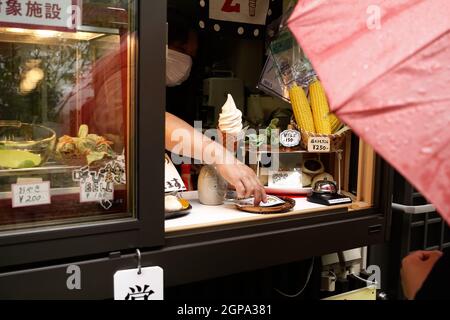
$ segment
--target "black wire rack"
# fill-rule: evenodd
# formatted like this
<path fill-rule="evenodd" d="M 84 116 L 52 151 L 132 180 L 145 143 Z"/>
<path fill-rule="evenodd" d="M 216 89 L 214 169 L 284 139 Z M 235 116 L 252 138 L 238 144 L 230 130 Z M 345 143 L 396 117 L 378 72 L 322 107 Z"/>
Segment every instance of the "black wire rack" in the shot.
<path fill-rule="evenodd" d="M 439 214 L 433 206 L 410 184 L 397 172 L 394 177 L 394 188 L 392 212 L 391 237 L 388 243 L 380 247 L 371 248 L 371 263 L 381 266 L 383 275 L 382 276 L 383 290 L 388 293 L 389 299 L 404 299 L 401 284 L 400 271 L 403 258 L 415 251 L 422 250 L 439 250 L 450 254 L 450 228 L 446 222 Z"/>

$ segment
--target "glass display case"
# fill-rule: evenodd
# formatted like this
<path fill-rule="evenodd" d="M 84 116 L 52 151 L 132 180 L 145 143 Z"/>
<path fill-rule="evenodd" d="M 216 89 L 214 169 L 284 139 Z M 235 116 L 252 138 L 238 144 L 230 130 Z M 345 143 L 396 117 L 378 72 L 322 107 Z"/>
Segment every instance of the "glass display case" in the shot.
<path fill-rule="evenodd" d="M 164 89 L 163 77 L 143 94 L 138 97 L 138 59 L 139 11 L 139 0 L 70 0 L 66 1 L 16 1 L 15 7 L 9 2 L 0 2 L 0 130 L 0 244 L 13 236 L 40 235 L 41 239 L 48 239 L 45 233 L 78 229 L 81 234 L 89 229 L 102 228 L 110 233 L 117 229 L 140 230 L 145 217 L 138 212 L 140 206 L 136 187 L 147 182 L 146 167 L 139 170 L 142 181 L 138 180 L 138 159 L 145 159 L 145 150 L 139 147 L 138 132 L 149 130 L 140 126 L 139 115 L 144 119 L 146 111 L 138 112 L 139 102 L 152 99 L 157 103 L 159 94 L 153 94 L 153 88 Z M 161 47 L 153 46 L 151 54 L 157 58 L 163 55 L 164 45 L 161 41 Z M 163 120 L 154 120 L 155 127 L 162 125 Z M 146 45 L 144 39 L 140 44 L 145 51 Z M 131 245 L 124 241 L 123 248 Z M 72 255 L 68 252 L 57 256 Z M 149 239 L 158 233 L 150 233 Z M 101 248 L 92 251 L 104 252 Z"/>
<path fill-rule="evenodd" d="M 132 50 L 136 25 L 134 1 L 119 1 L 112 6 L 108 1 L 82 1 L 80 9 L 83 13 L 82 21 L 87 24 L 72 31 L 61 31 L 49 29 L 6 27 L 0 29 L 0 61 L 3 71 L 0 81 L 1 102 L 0 111 L 0 230 L 6 230 L 122 218 L 131 218 L 136 215 L 132 195 L 133 178 L 133 142 L 130 138 L 130 130 L 133 125 L 136 80 L 133 76 L 135 57 Z M 35 28 L 48 28 L 44 25 Z"/>

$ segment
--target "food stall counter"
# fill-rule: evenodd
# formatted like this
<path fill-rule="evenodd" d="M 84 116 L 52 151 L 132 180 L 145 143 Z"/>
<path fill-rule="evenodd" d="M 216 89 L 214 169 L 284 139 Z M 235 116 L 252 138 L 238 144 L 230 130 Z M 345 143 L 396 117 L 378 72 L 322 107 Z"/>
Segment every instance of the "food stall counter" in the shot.
<path fill-rule="evenodd" d="M 295 207 L 290 211 L 286 213 L 276 214 L 258 214 L 243 212 L 238 210 L 235 204 L 228 202 L 219 206 L 210 206 L 202 205 L 198 199 L 198 192 L 195 191 L 191 192 L 186 192 L 182 194 L 183 198 L 189 201 L 192 207 L 190 213 L 184 216 L 172 219 L 165 220 L 165 228 L 166 234 L 172 234 L 179 233 L 201 229 L 211 229 L 228 225 L 244 224 L 257 222 L 261 222 L 293 218 L 306 214 L 319 213 L 325 211 L 337 209 L 348 208 L 348 205 L 341 205 L 329 207 L 313 203 L 308 202 L 305 197 L 298 197 L 294 198 L 295 202 Z"/>

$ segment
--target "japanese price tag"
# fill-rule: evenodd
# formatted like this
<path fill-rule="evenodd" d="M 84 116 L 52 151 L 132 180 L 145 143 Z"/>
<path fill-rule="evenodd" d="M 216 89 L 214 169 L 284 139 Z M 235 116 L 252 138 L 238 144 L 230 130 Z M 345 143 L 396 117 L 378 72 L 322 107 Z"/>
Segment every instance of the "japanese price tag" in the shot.
<path fill-rule="evenodd" d="M 327 153 L 331 151 L 331 145 L 330 138 L 328 137 L 310 137 L 308 141 L 308 152 L 317 153 Z"/>
<path fill-rule="evenodd" d="M 12 187 L 12 204 L 13 208 L 36 206 L 49 204 L 51 203 L 50 188 L 50 182 L 42 182 L 40 183 L 35 183 L 13 184 Z"/>
<path fill-rule="evenodd" d="M 300 143 L 301 137 L 300 132 L 299 132 L 295 130 L 285 130 L 287 131 L 283 131 L 280 135 L 280 143 L 285 147 L 295 147 L 299 145 Z"/>

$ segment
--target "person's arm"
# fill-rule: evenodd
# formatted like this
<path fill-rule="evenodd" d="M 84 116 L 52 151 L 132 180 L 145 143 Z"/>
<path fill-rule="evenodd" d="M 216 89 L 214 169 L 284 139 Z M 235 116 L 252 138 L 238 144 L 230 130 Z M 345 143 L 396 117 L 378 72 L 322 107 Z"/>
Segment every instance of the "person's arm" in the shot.
<path fill-rule="evenodd" d="M 429 282 L 428 278 L 433 269 L 442 256 L 442 252 L 438 251 L 418 251 L 412 253 L 403 259 L 401 272 L 402 284 L 405 297 L 409 300 L 413 300 L 424 285 L 424 283 Z"/>
<path fill-rule="evenodd" d="M 444 253 L 438 260 L 434 265 L 431 271 L 426 279 L 418 291 L 415 296 L 415 300 L 450 300 L 450 255 Z"/>
<path fill-rule="evenodd" d="M 247 197 L 254 196 L 255 200 L 255 205 L 258 205 L 261 201 L 266 202 L 267 198 L 264 188 L 261 184 L 253 171 L 247 166 L 234 157 L 235 156 L 220 144 L 211 140 L 195 129 L 187 123 L 170 113 L 166 113 L 166 121 L 165 140 L 166 149 L 183 156 L 199 160 L 204 163 L 214 165 L 225 180 L 235 187 L 239 197 Z"/>

